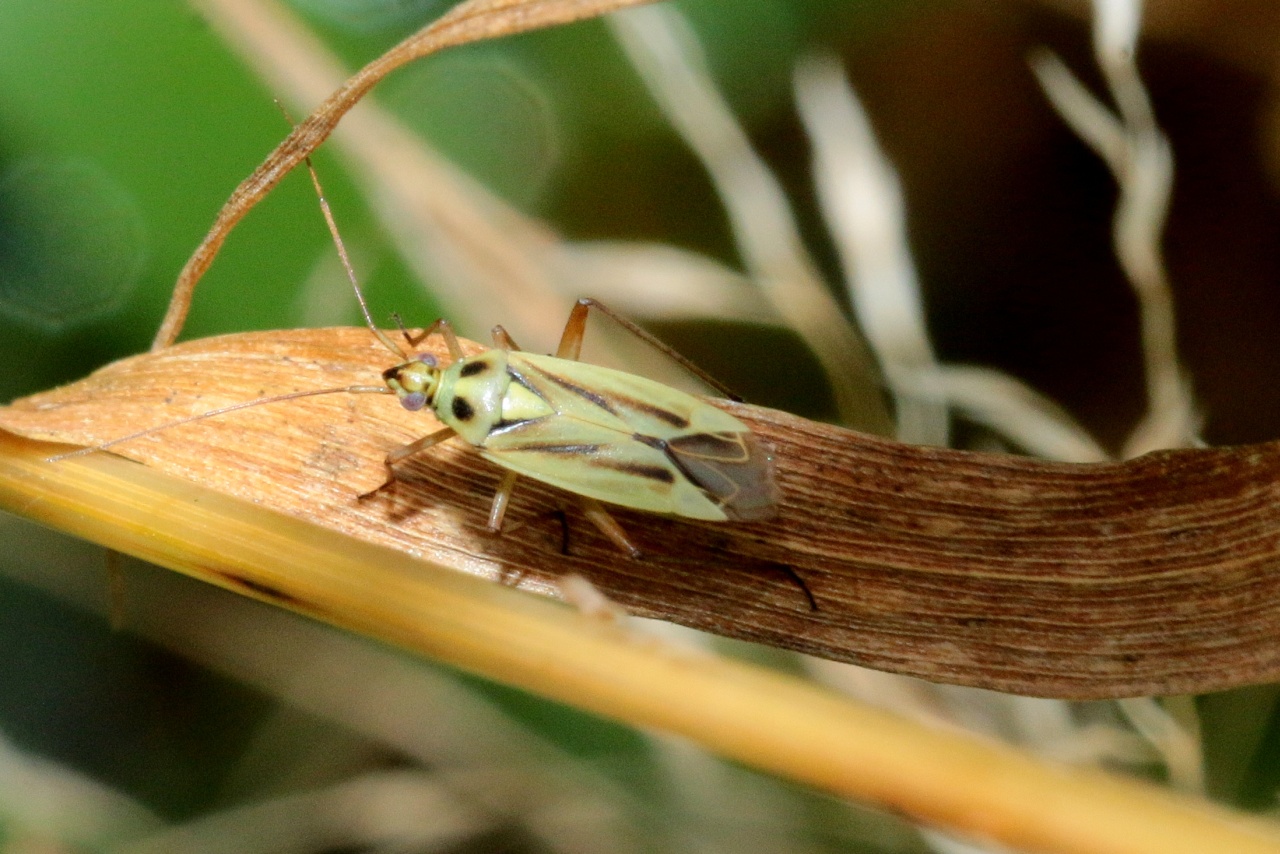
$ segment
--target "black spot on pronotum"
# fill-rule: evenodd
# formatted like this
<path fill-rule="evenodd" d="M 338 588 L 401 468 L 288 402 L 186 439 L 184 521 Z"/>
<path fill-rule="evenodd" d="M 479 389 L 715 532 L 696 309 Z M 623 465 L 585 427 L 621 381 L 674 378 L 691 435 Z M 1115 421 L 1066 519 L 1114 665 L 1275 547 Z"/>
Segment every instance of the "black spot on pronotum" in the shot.
<path fill-rule="evenodd" d="M 452 402 L 452 412 L 455 418 L 463 422 L 469 421 L 475 414 L 474 409 L 463 397 L 455 397 Z"/>
<path fill-rule="evenodd" d="M 460 377 L 471 377 L 483 373 L 488 370 L 490 366 L 488 362 L 483 360 L 467 361 L 461 368 L 459 374 Z"/>

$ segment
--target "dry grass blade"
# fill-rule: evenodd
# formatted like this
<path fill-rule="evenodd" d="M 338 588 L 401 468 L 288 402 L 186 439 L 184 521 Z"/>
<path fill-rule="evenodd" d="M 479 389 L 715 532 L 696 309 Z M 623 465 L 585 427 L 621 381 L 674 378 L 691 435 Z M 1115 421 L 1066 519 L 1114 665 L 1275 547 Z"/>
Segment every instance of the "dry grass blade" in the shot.
<path fill-rule="evenodd" d="M 499 472 L 465 448 L 446 446 L 405 468 L 400 489 L 370 502 L 353 497 L 381 483 L 383 454 L 432 430 L 429 416 L 411 414 L 379 395 L 334 395 L 266 406 L 174 429 L 117 448 L 122 454 L 228 494 L 279 509 L 334 530 L 493 580 L 546 591 L 565 572 L 579 572 L 634 613 L 905 674 L 1026 694 L 1079 698 L 1203 692 L 1280 677 L 1280 535 L 1280 444 L 1162 452 L 1121 463 L 1074 465 L 904 445 L 760 408 L 724 403 L 775 449 L 785 502 L 777 521 L 748 525 L 700 524 L 623 511 L 617 516 L 649 558 L 624 559 L 554 491 L 522 483 L 501 538 L 484 533 L 484 518 Z M 0 427 L 31 437 L 85 445 L 104 442 L 138 429 L 266 394 L 370 382 L 386 360 L 365 329 L 332 329 L 225 336 L 123 361 L 73 385 L 22 400 L 0 412 Z M 790 573 L 803 577 L 820 606 L 811 612 Z M 43 477 L 83 463 L 66 460 Z"/>
<path fill-rule="evenodd" d="M 461 3 L 438 20 L 409 37 L 357 72 L 290 133 L 254 172 L 237 187 L 218 214 L 210 230 L 180 272 L 169 307 L 153 341 L 153 352 L 176 342 L 189 309 L 195 287 L 216 256 L 231 229 L 263 197 L 331 134 L 342 117 L 388 73 L 410 62 L 446 48 L 480 40 L 515 34 L 592 17 L 650 0 L 471 0 Z"/>

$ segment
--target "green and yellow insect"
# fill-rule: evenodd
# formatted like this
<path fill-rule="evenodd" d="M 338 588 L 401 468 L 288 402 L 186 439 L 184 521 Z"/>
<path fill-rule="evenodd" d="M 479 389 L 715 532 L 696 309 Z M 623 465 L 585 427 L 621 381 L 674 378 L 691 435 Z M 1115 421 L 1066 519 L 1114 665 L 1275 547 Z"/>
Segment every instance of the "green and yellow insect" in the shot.
<path fill-rule="evenodd" d="M 495 494 L 488 527 L 500 530 L 507 503 L 519 475 L 577 494 L 587 515 L 615 544 L 634 555 L 639 553 L 599 502 L 661 514 L 707 521 L 760 521 L 776 515 L 778 494 L 771 457 L 748 428 L 737 418 L 701 399 L 645 378 L 577 361 L 589 308 L 605 311 L 648 342 L 652 337 L 592 299 L 581 299 L 574 308 L 554 357 L 520 351 L 501 327 L 494 329 L 495 348 L 465 357 L 449 324 L 440 319 L 417 337 L 406 337 L 412 347 L 436 332 L 442 336 L 453 360 L 443 368 L 430 352 L 409 356 L 371 323 L 370 327 L 384 344 L 407 360 L 383 373 L 385 383 L 408 411 L 430 408 L 445 427 L 391 453 L 386 460 L 389 483 L 395 480 L 394 464 L 456 435 L 508 472 Z"/>

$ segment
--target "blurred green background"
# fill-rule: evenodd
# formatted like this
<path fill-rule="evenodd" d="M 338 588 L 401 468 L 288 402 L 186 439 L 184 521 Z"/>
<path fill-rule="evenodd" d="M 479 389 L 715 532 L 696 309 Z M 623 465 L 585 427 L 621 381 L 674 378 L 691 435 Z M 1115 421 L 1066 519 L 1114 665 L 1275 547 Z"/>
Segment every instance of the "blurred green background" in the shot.
<path fill-rule="evenodd" d="M 694 23 L 727 98 L 793 198 L 811 250 L 839 294 L 836 258 L 815 210 L 806 143 L 795 114 L 790 76 L 797 57 L 814 49 L 835 52 L 846 64 L 905 183 L 911 233 L 936 346 L 943 359 L 1004 367 L 1065 404 L 1105 442 L 1116 444 L 1143 408 L 1134 306 L 1107 243 L 1114 191 L 1106 171 L 1049 110 L 1024 65 L 1028 48 L 1049 44 L 1084 78 L 1095 83 L 1087 24 L 1068 3 L 847 0 L 680 2 Z M 191 6 L 166 0 L 6 0 L 0 4 L 0 365 L 0 401 L 46 388 L 148 347 L 178 271 L 228 195 L 288 130 L 269 90 L 250 74 Z M 375 94 L 457 163 L 528 214 L 545 219 L 568 237 L 663 240 L 738 264 L 725 218 L 698 163 L 665 123 L 602 25 L 588 23 L 449 52 L 395 74 Z M 1214 443 L 1261 441 L 1280 436 L 1280 287 L 1272 98 L 1277 15 L 1255 9 L 1250 20 L 1208 31 L 1186 9 L 1228 16 L 1235 3 L 1185 3 L 1182 19 L 1153 3 L 1143 69 L 1179 162 L 1168 246 L 1186 356 Z M 22 749 L 78 768 L 174 820 L 234 802 L 226 787 L 254 727 L 276 711 L 276 699 L 120 633 L 22 580 L 61 572 L 106 585 L 102 553 L 6 518 L 0 530 L 0 733 Z M 198 291 L 185 336 L 357 321 L 354 304 L 320 311 L 306 299 L 305 282 L 333 253 L 310 187 L 301 174 L 290 177 L 237 228 Z M 824 388 L 791 382 L 813 362 L 786 334 L 701 323 L 664 325 L 662 333 L 751 399 L 821 418 L 832 415 Z M 1203 700 L 1210 791 L 1248 808 L 1270 806 L 1280 777 L 1273 690 L 1262 687 Z M 660 816 L 671 808 L 642 738 L 619 728 L 467 679 L 464 683 L 619 782 Z M 336 159 L 321 151 L 317 165 L 376 308 L 420 323 L 450 310 L 407 273 Z M 354 69 L 445 8 L 438 2 L 297 0 L 294 6 Z M 786 802 L 789 819 L 777 837 L 814 850 L 921 851 L 921 842 L 881 821 L 779 785 L 767 795 Z M 0 851 L 5 842 L 11 805 L 0 802 Z M 539 850 L 513 833 L 503 850 Z M 659 833 L 652 850 L 679 850 Z M 706 821 L 712 836 L 733 821 Z"/>

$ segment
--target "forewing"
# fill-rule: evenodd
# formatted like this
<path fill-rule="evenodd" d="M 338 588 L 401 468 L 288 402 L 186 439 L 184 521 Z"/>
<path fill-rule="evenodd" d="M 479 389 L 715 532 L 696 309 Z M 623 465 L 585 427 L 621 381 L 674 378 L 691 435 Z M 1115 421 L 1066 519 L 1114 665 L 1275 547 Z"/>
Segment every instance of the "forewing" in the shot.
<path fill-rule="evenodd" d="M 492 433 L 478 450 L 491 461 L 518 473 L 577 494 L 636 509 L 691 518 L 721 521 L 731 517 L 677 466 L 659 443 L 647 444 L 631 434 L 567 416 L 557 415 L 505 427 Z"/>
<path fill-rule="evenodd" d="M 554 416 L 496 432 L 481 448 L 496 462 L 540 480 L 600 500 L 634 508 L 701 519 L 753 521 L 775 516 L 778 497 L 771 456 L 739 420 L 697 397 L 638 376 L 572 361 L 520 352 L 508 354 L 512 380 L 537 394 L 555 411 Z"/>
<path fill-rule="evenodd" d="M 704 492 L 711 501 L 721 508 L 728 519 L 738 521 L 757 521 L 771 518 L 776 515 L 779 498 L 772 457 L 750 431 L 744 430 L 733 432 L 699 432 L 673 438 L 667 441 L 668 456 L 691 482 Z"/>
<path fill-rule="evenodd" d="M 593 365 L 529 353 L 520 352 L 509 354 L 509 368 L 515 380 L 535 389 L 559 414 L 612 428 L 627 434 L 638 434 L 663 439 L 687 433 L 703 409 L 719 412 L 697 397 L 643 377 Z"/>

